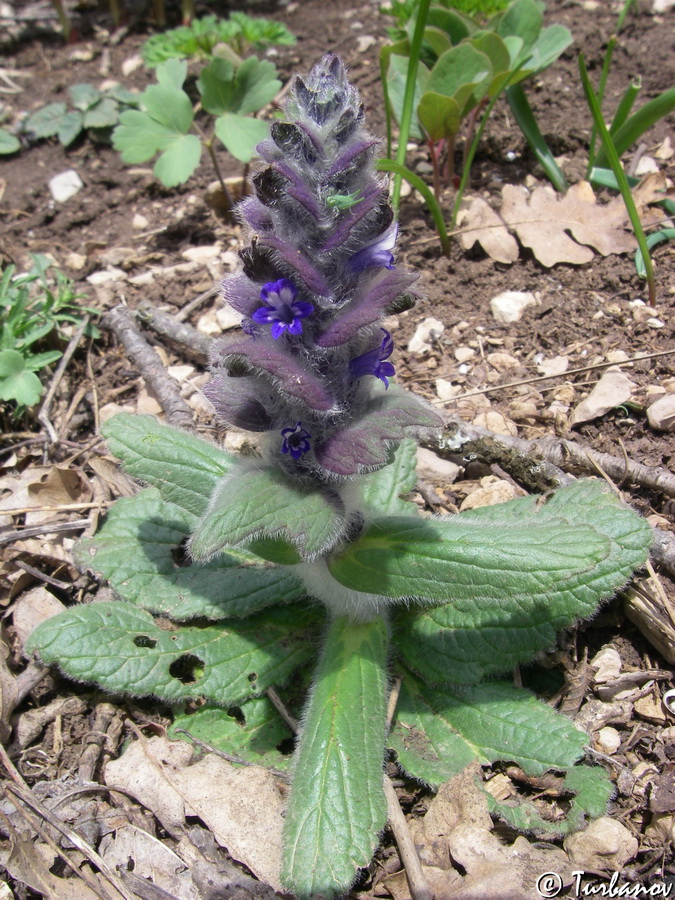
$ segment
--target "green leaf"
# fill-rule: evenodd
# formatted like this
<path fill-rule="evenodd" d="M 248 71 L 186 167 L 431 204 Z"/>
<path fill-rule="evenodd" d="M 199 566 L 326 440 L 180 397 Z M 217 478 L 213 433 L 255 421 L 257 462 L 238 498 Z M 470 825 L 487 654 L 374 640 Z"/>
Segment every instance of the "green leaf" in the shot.
<path fill-rule="evenodd" d="M 646 244 L 650 249 L 662 242 L 671 240 L 675 240 L 675 229 L 671 228 L 665 228 L 646 236 Z M 647 278 L 647 272 L 642 251 L 638 248 L 635 255 L 635 265 L 638 276 L 642 278 Z"/>
<path fill-rule="evenodd" d="M 671 113 L 675 108 L 675 86 L 663 92 L 653 99 L 646 103 L 626 121 L 624 125 L 612 134 L 612 139 L 618 155 L 620 156 L 658 121 Z M 608 155 L 603 147 L 595 160 L 595 165 L 600 168 L 608 165 Z"/>
<path fill-rule="evenodd" d="M 67 90 L 73 105 L 79 111 L 84 112 L 98 102 L 103 96 L 101 92 L 94 86 L 88 83 L 79 83 L 74 85 L 69 86 Z"/>
<path fill-rule="evenodd" d="M 120 413 L 104 423 L 101 430 L 111 453 L 120 459 L 124 471 L 139 482 L 152 485 L 158 489 L 163 499 L 196 516 L 201 516 L 206 510 L 208 502 L 220 479 L 232 471 L 237 463 L 235 457 L 204 440 L 161 423 L 151 416 Z"/>
<path fill-rule="evenodd" d="M 261 120 L 231 113 L 227 113 L 217 118 L 215 124 L 215 132 L 226 148 L 235 158 L 242 162 L 249 162 L 253 157 L 256 146 L 268 136 L 269 130 L 268 124 Z"/>
<path fill-rule="evenodd" d="M 281 83 L 276 77 L 276 68 L 273 63 L 268 60 L 258 60 L 255 56 L 251 56 L 243 62 L 236 72 L 236 85 L 235 104 L 231 111 L 244 115 L 257 112 L 273 99 L 281 88 Z"/>
<path fill-rule="evenodd" d="M 84 121 L 82 113 L 77 110 L 72 110 L 67 113 L 61 121 L 58 131 L 58 137 L 59 141 L 64 147 L 68 147 L 81 133 L 84 126 Z"/>
<path fill-rule="evenodd" d="M 450 49 L 441 56 L 432 68 L 425 86 L 425 90 L 453 98 L 458 105 L 462 118 L 486 93 L 492 77 L 492 67 L 489 58 L 467 42 Z"/>
<path fill-rule="evenodd" d="M 172 504 L 162 501 L 155 489 L 149 488 L 134 497 L 117 500 L 95 538 L 82 540 L 76 547 L 75 556 L 80 566 L 94 571 L 105 577 L 118 595 L 136 606 L 181 620 L 199 617 L 211 619 L 246 616 L 268 606 L 296 599 L 305 593 L 288 571 L 262 565 L 256 557 L 236 552 L 222 555 L 208 563 L 181 563 L 185 544 L 196 522 L 196 518 Z"/>
<path fill-rule="evenodd" d="M 187 181 L 199 164 L 202 149 L 200 139 L 195 135 L 188 134 L 175 137 L 171 144 L 160 156 L 153 169 L 155 175 L 165 187 L 174 187 Z"/>
<path fill-rule="evenodd" d="M 281 879 L 289 889 L 303 897 L 344 894 L 353 882 L 357 868 L 369 865 L 387 816 L 383 782 L 383 757 L 386 705 L 387 625 L 381 618 L 369 623 L 354 624 L 342 617 L 331 622 L 321 657 L 294 760 L 294 776 L 284 827 L 284 862 Z"/>
<path fill-rule="evenodd" d="M 554 24 L 543 29 L 532 51 L 532 60 L 535 72 L 539 72 L 551 65 L 573 42 L 573 36 L 565 26 L 558 24 Z M 525 60 L 525 68 L 529 68 L 530 60 Z"/>
<path fill-rule="evenodd" d="M 521 85 L 515 84 L 505 89 L 510 108 L 515 117 L 516 121 L 554 188 L 561 193 L 566 193 L 569 187 L 565 177 L 540 131 L 526 95 Z"/>
<path fill-rule="evenodd" d="M 423 611 L 406 610 L 399 615 L 399 647 L 406 662 L 429 682 L 473 683 L 490 674 L 506 671 L 554 643 L 556 632 L 581 617 L 590 615 L 601 601 L 623 586 L 634 569 L 644 563 L 651 541 L 651 528 L 628 507 L 621 505 L 598 481 L 582 480 L 559 490 L 545 503 L 533 496 L 447 518 L 429 520 L 391 519 L 376 523 L 329 561 L 329 571 L 341 584 L 356 590 L 383 594 L 399 600 L 411 596 L 445 603 Z"/>
<path fill-rule="evenodd" d="M 122 161 L 131 164 L 143 163 L 153 157 L 157 151 L 166 147 L 175 139 L 175 134 L 146 113 L 139 110 L 127 110 L 120 115 L 120 123 L 114 130 L 112 136 L 113 147 L 120 152 Z"/>
<path fill-rule="evenodd" d="M 32 634 L 26 646 L 29 653 L 37 652 L 44 664 L 56 664 L 69 678 L 97 684 L 109 691 L 137 696 L 154 695 L 169 703 L 200 696 L 226 706 L 263 693 L 269 686 L 282 684 L 313 654 L 313 646 L 304 629 L 310 617 L 304 607 L 287 607 L 245 620 L 204 627 L 177 627 L 171 630 L 160 628 L 149 613 L 122 602 L 101 602 L 71 608 L 41 624 Z"/>
<path fill-rule="evenodd" d="M 550 769 L 564 769 L 573 765 L 582 755 L 589 737 L 574 727 L 573 723 L 528 692 L 509 683 L 496 681 L 473 685 L 452 685 L 431 689 L 407 674 L 403 680 L 393 729 L 389 737 L 389 746 L 396 751 L 399 764 L 412 776 L 434 786 L 448 780 L 476 759 L 484 765 L 500 760 L 516 762 L 527 774 L 539 775 Z"/>
<path fill-rule="evenodd" d="M 561 788 L 575 794 L 564 819 L 544 819 L 532 800 L 522 799 L 518 802 L 501 803 L 485 791 L 490 812 L 499 815 L 519 831 L 539 832 L 548 835 L 565 835 L 583 828 L 588 820 L 600 817 L 606 813 L 608 803 L 615 790 L 607 772 L 598 766 L 591 767 L 579 765 L 569 769 Z"/>
<path fill-rule="evenodd" d="M 57 350 L 46 351 L 28 356 L 24 360 L 26 370 L 33 371 L 38 371 L 56 361 L 62 357 L 62 352 Z"/>
<path fill-rule="evenodd" d="M 356 490 L 358 498 L 358 508 L 365 510 L 369 517 L 411 515 L 417 512 L 416 506 L 410 501 L 401 499 L 401 495 L 413 491 L 417 483 L 416 460 L 417 442 L 411 439 L 404 439 L 399 445 L 390 464 L 359 478 L 349 486 L 349 490 Z"/>
<path fill-rule="evenodd" d="M 13 134 L 8 130 L 4 128 L 0 128 L 0 155 L 8 155 L 19 151 L 21 147 L 20 141 L 17 136 Z"/>
<path fill-rule="evenodd" d="M 153 119 L 166 127 L 169 131 L 179 135 L 187 135 L 193 120 L 193 111 L 191 102 L 187 94 L 181 89 L 171 84 L 161 84 L 151 85 L 141 94 L 141 101 L 147 112 Z"/>
<path fill-rule="evenodd" d="M 31 135 L 38 139 L 42 139 L 51 137 L 57 134 L 63 119 L 67 112 L 67 106 L 65 102 L 60 101 L 43 106 L 27 117 L 23 124 L 24 133 Z"/>
<path fill-rule="evenodd" d="M 392 52 L 388 59 L 387 78 L 387 84 L 392 111 L 396 121 L 400 123 L 402 114 L 408 66 L 408 57 Z M 430 72 L 422 62 L 418 64 L 413 103 L 413 110 L 417 109 L 422 95 L 426 89 L 426 83 Z M 410 137 L 419 140 L 424 139 L 416 116 L 413 116 L 410 126 Z M 383 48 L 383 53 L 387 48 Z"/>
<path fill-rule="evenodd" d="M 213 495 L 207 511 L 197 525 L 190 543 L 190 550 L 194 558 L 199 560 L 208 559 L 225 548 L 245 544 L 258 537 L 285 537 L 303 556 L 311 558 L 333 546 L 342 533 L 345 520 L 344 508 L 337 494 L 327 490 L 308 489 L 285 479 L 278 470 L 260 467 L 249 471 L 243 470 L 221 481 Z"/>
<path fill-rule="evenodd" d="M 435 143 L 458 132 L 461 124 L 461 109 L 455 100 L 451 97 L 430 91 L 423 94 L 417 109 L 418 118 L 426 134 L 427 138 Z"/>
<path fill-rule="evenodd" d="M 171 58 L 156 67 L 156 75 L 159 85 L 166 87 L 172 87 L 178 89 L 182 88 L 187 74 L 187 62 L 181 59 L 175 58 Z"/>
<path fill-rule="evenodd" d="M 516 0 L 502 15 L 496 30 L 501 37 L 516 36 L 522 39 L 523 43 L 521 54 L 528 53 L 535 44 L 540 34 L 543 22 L 543 15 L 540 7 L 536 0 Z"/>
<path fill-rule="evenodd" d="M 185 740 L 189 740 L 188 736 L 178 733 L 180 729 L 186 730 L 194 737 L 220 750 L 258 765 L 284 770 L 288 768 L 290 757 L 276 749 L 280 744 L 292 737 L 290 730 L 266 696 L 247 700 L 234 709 L 226 710 L 209 702 L 195 710 L 175 711 L 173 724 L 168 731 L 169 737 Z"/>
<path fill-rule="evenodd" d="M 13 401 L 24 406 L 33 406 L 38 402 L 43 391 L 43 387 L 37 376 L 29 370 L 22 354 L 15 350 L 8 349 L 0 351 L 0 400 Z"/>
<path fill-rule="evenodd" d="M 197 81 L 197 85 L 201 95 L 202 105 L 206 111 L 215 115 L 219 115 L 233 109 L 234 87 L 234 76 L 235 72 L 233 64 L 229 61 L 216 57 L 201 72 Z"/>
<path fill-rule="evenodd" d="M 114 126 L 118 123 L 120 114 L 118 102 L 110 97 L 105 97 L 85 112 L 84 117 L 84 126 L 87 128 L 106 128 Z"/>

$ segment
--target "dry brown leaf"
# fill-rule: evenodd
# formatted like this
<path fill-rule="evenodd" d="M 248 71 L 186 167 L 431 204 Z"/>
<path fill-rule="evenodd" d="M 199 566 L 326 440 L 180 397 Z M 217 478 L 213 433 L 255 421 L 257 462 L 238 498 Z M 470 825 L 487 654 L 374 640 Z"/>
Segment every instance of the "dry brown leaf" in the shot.
<path fill-rule="evenodd" d="M 483 248 L 489 256 L 499 262 L 510 264 L 516 261 L 519 255 L 518 243 L 508 230 L 501 216 L 486 202 L 481 198 L 474 197 L 469 200 L 468 206 L 460 211 L 457 220 L 457 224 L 460 229 L 467 224 L 471 229 L 460 235 L 460 242 L 465 250 L 471 249 L 479 241 Z"/>
<path fill-rule="evenodd" d="M 281 845 L 281 831 L 283 819 L 283 801 L 277 779 L 261 767 L 237 767 L 214 755 L 208 755 L 190 766 L 193 750 L 189 745 L 157 737 L 133 743 L 120 759 L 108 763 L 105 770 L 105 784 L 131 794 L 154 813 L 170 833 L 179 836 L 185 824 L 185 816 L 198 816 L 211 831 L 219 844 L 227 849 L 233 858 L 242 862 L 262 881 L 280 891 Z"/>
<path fill-rule="evenodd" d="M 573 186 L 561 198 L 548 186 L 537 187 L 531 192 L 521 185 L 505 185 L 502 190 L 502 203 L 500 211 L 495 211 L 481 198 L 473 198 L 461 214 L 463 248 L 469 249 L 477 240 L 492 258 L 505 264 L 517 259 L 517 248 L 511 232 L 515 232 L 522 245 L 529 248 L 542 265 L 550 267 L 560 263 L 583 264 L 593 260 L 595 250 L 604 256 L 629 252 L 635 249 L 636 241 L 630 230 L 628 215 L 622 197 L 616 197 L 606 204 L 599 205 L 589 182 L 581 182 Z M 649 206 L 665 196 L 666 186 L 664 173 L 651 173 L 642 180 L 633 193 L 640 216 L 647 225 L 663 213 Z"/>

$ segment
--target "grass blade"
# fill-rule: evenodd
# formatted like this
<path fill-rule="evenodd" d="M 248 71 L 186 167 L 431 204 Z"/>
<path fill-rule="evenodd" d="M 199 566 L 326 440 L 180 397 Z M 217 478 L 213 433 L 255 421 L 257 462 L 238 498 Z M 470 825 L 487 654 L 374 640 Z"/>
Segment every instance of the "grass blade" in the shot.
<path fill-rule="evenodd" d="M 440 240 L 443 252 L 447 257 L 450 248 L 449 239 L 441 208 L 432 191 L 426 183 L 419 176 L 397 161 L 389 159 L 379 159 L 376 165 L 377 171 L 393 173 L 399 179 L 404 178 L 415 189 L 421 194 L 426 203 L 433 218 Z"/>
<path fill-rule="evenodd" d="M 645 104 L 629 118 L 627 122 L 612 135 L 612 142 L 619 157 L 649 129 L 657 122 L 675 109 L 675 86 L 663 92 L 655 98 Z M 607 166 L 609 161 L 606 148 L 602 148 L 594 164 L 601 168 Z"/>
<path fill-rule="evenodd" d="M 647 245 L 650 249 L 662 242 L 675 239 L 675 229 L 671 228 L 667 228 L 653 233 L 646 237 L 646 241 Z M 639 247 L 635 256 L 635 265 L 638 276 L 643 278 L 647 278 L 647 272 L 643 255 Z"/>
<path fill-rule="evenodd" d="M 569 186 L 565 177 L 553 156 L 540 131 L 524 91 L 519 83 L 508 88 L 506 92 L 510 107 L 518 124 L 556 191 L 566 193 Z"/>

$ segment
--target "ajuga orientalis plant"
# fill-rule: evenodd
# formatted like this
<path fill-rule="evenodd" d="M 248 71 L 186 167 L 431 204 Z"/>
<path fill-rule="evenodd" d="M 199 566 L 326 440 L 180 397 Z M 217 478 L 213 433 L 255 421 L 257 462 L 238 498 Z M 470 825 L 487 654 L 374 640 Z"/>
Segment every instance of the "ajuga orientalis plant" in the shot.
<path fill-rule="evenodd" d="M 506 806 L 490 797 L 491 808 L 519 829 L 560 833 L 581 827 L 587 817 L 604 814 L 612 786 L 602 769 L 581 763 L 588 737 L 532 694 L 496 677 L 555 644 L 556 631 L 592 614 L 646 560 L 650 528 L 596 480 L 579 481 L 546 497 L 530 497 L 456 516 L 424 518 L 404 495 L 415 487 L 415 439 L 441 428 L 435 411 L 394 382 L 393 338 L 382 324 L 385 315 L 410 302 L 415 276 L 395 263 L 396 232 L 385 183 L 373 173 L 377 142 L 364 129 L 362 107 L 338 57 L 326 56 L 305 79 L 295 78 L 284 114 L 257 150 L 266 164 L 253 178 L 254 192 L 239 208 L 253 235 L 240 273 L 224 282 L 223 297 L 243 315 L 241 339 L 215 345 L 207 394 L 223 422 L 257 434 L 256 452 L 238 456 L 144 416 L 119 415 L 103 427 L 109 446 L 129 474 L 147 486 L 134 497 L 118 500 L 95 538 L 81 542 L 79 563 L 105 576 L 121 600 L 76 606 L 38 627 L 28 646 L 73 678 L 96 682 L 107 690 L 157 696 L 174 707 L 175 726 L 260 765 L 283 768 L 282 742 L 289 734 L 264 693 L 275 685 L 292 710 L 310 685 L 293 758 L 279 885 L 301 897 L 344 894 L 371 859 L 388 817 L 382 770 L 388 752 L 410 776 L 435 786 L 472 764 L 511 760 L 533 776 L 552 768 L 564 773 L 568 813 L 554 822 L 525 797 Z M 401 684 L 396 714 L 387 722 L 387 694 L 393 678 Z"/>

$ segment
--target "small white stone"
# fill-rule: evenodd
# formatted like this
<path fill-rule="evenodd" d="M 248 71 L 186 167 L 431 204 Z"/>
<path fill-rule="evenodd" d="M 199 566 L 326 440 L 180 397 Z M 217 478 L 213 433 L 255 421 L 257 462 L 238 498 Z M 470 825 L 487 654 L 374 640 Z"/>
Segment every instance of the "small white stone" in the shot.
<path fill-rule="evenodd" d="M 613 755 L 618 751 L 621 745 L 621 737 L 619 732 L 614 728 L 610 726 L 604 726 L 597 734 L 595 740 L 596 746 L 599 751 L 608 755 Z"/>
<path fill-rule="evenodd" d="M 652 173 L 659 173 L 659 168 L 656 162 L 651 156 L 643 155 L 639 160 L 635 173 L 638 178 Z"/>
<path fill-rule="evenodd" d="M 529 306 L 537 304 L 537 300 L 531 292 L 507 291 L 494 297 L 490 302 L 490 307 L 493 315 L 496 321 L 503 324 L 509 324 L 520 320 L 524 312 Z"/>
<path fill-rule="evenodd" d="M 538 365 L 538 369 L 543 376 L 555 376 L 564 374 L 567 370 L 569 366 L 569 358 L 565 356 L 556 356 L 549 360 L 543 360 Z"/>
<path fill-rule="evenodd" d="M 638 852 L 639 842 L 624 825 L 615 819 L 605 816 L 591 823 L 585 831 L 569 835 L 564 841 L 564 847 L 575 866 L 589 871 L 606 870 L 621 870 Z"/>
<path fill-rule="evenodd" d="M 675 430 L 675 394 L 669 393 L 657 400 L 648 407 L 647 414 L 649 425 L 656 430 L 671 432 Z"/>
<path fill-rule="evenodd" d="M 434 484 L 449 484 L 455 481 L 460 471 L 460 467 L 451 461 L 443 459 L 434 452 L 420 446 L 417 450 L 417 472 L 424 479 Z"/>
<path fill-rule="evenodd" d="M 157 269 L 151 269 L 139 274 L 128 279 L 129 283 L 139 287 L 151 285 L 154 282 Z"/>
<path fill-rule="evenodd" d="M 364 53 L 371 49 L 377 42 L 377 39 L 371 35 L 367 34 L 365 35 L 361 35 L 357 37 L 357 53 Z"/>
<path fill-rule="evenodd" d="M 606 360 L 611 363 L 616 364 L 628 361 L 630 358 L 626 352 L 622 350 L 613 350 L 607 352 L 606 356 Z"/>
<path fill-rule="evenodd" d="M 491 366 L 501 373 L 506 372 L 510 370 L 521 366 L 521 362 L 512 355 L 502 351 L 496 351 L 487 355 L 487 360 Z"/>
<path fill-rule="evenodd" d="M 437 397 L 443 401 L 449 401 L 455 398 L 462 390 L 461 386 L 452 383 L 446 379 L 438 378 L 435 383 Z"/>
<path fill-rule="evenodd" d="M 64 262 L 67 268 L 78 271 L 85 267 L 87 261 L 86 257 L 73 251 L 74 252 L 69 253 Z"/>
<path fill-rule="evenodd" d="M 145 215 L 136 212 L 132 219 L 132 228 L 135 230 L 146 230 L 149 226 L 149 221 Z"/>
<path fill-rule="evenodd" d="M 415 332 L 408 345 L 408 352 L 425 354 L 431 351 L 432 342 L 438 339 L 444 331 L 444 324 L 439 320 L 432 317 L 428 317 L 419 324 Z"/>
<path fill-rule="evenodd" d="M 514 499 L 518 496 L 517 489 L 511 483 L 493 476 L 487 476 L 481 479 L 480 486 L 465 498 L 460 507 L 460 511 L 501 504 Z"/>
<path fill-rule="evenodd" d="M 646 320 L 646 324 L 650 327 L 655 329 L 659 329 L 665 327 L 665 323 L 660 318 L 656 317 L 651 317 Z"/>
<path fill-rule="evenodd" d="M 217 319 L 217 314 L 215 310 L 211 310 L 204 314 L 198 319 L 196 327 L 198 331 L 210 336 L 221 334 L 221 329 Z"/>
<path fill-rule="evenodd" d="M 139 54 L 135 54 L 122 61 L 121 68 L 122 74 L 126 77 L 128 76 L 143 66 L 143 62 L 142 58 Z"/>
<path fill-rule="evenodd" d="M 621 658 L 617 650 L 610 646 L 606 646 L 601 649 L 593 658 L 590 662 L 590 666 L 596 670 L 594 681 L 595 684 L 606 684 L 612 682 L 619 676 L 622 666 Z"/>
<path fill-rule="evenodd" d="M 455 348 L 454 353 L 455 359 L 460 363 L 466 362 L 476 356 L 476 350 L 465 346 Z"/>
<path fill-rule="evenodd" d="M 675 0 L 653 0 L 653 4 L 652 11 L 655 14 L 660 14 L 668 12 L 675 7 Z"/>
<path fill-rule="evenodd" d="M 93 285 L 99 285 L 111 282 L 122 281 L 127 281 L 127 274 L 121 269 L 114 266 L 107 266 L 104 270 L 100 270 L 92 273 L 86 278 L 87 282 Z"/>
<path fill-rule="evenodd" d="M 619 371 L 608 371 L 602 377 L 588 396 L 574 410 L 571 419 L 571 426 L 593 420 L 603 416 L 612 409 L 616 408 L 630 399 L 634 385 L 624 373 Z"/>
<path fill-rule="evenodd" d="M 193 366 L 185 364 L 187 365 L 177 365 L 168 367 L 167 371 L 170 376 L 180 383 L 186 382 L 189 378 L 195 374 L 196 370 Z"/>
<path fill-rule="evenodd" d="M 51 178 L 48 183 L 49 189 L 53 199 L 57 202 L 65 202 L 79 192 L 84 185 L 78 173 L 74 169 L 69 169 Z"/>
<path fill-rule="evenodd" d="M 219 307 L 216 311 L 216 321 L 222 331 L 229 330 L 239 326 L 243 318 L 242 314 L 232 308 L 230 305 Z"/>
<path fill-rule="evenodd" d="M 192 262 L 205 262 L 219 258 L 222 248 L 220 244 L 202 245 L 189 248 L 182 252 L 181 256 L 186 259 Z"/>
<path fill-rule="evenodd" d="M 496 434 L 506 435 L 514 437 L 518 435 L 518 428 L 514 422 L 496 410 L 489 409 L 481 412 L 477 415 L 472 424 L 490 431 Z"/>

